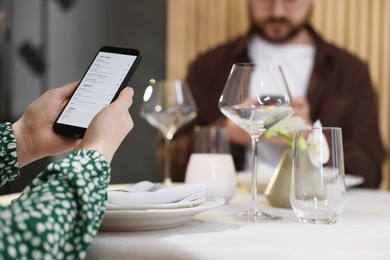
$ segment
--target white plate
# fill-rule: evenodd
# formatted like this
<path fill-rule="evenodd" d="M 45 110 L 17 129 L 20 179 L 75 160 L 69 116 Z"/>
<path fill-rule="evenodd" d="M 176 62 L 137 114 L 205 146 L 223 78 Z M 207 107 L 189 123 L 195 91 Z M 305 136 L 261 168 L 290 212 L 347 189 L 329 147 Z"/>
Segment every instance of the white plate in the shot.
<path fill-rule="evenodd" d="M 199 205 L 204 202 L 205 202 L 206 198 L 207 197 L 202 197 L 195 200 L 189 201 L 181 201 L 173 203 L 161 204 L 148 204 L 128 205 L 118 205 L 107 202 L 107 210 L 137 210 L 158 209 L 174 209 L 183 208 L 194 207 Z"/>
<path fill-rule="evenodd" d="M 102 231 L 133 231 L 150 230 L 171 228 L 180 226 L 192 219 L 195 214 L 223 205 L 226 201 L 222 198 L 212 197 L 208 197 L 205 201 L 198 206 L 194 207 L 173 209 L 159 209 L 137 210 L 107 210 L 103 219 L 100 229 Z"/>

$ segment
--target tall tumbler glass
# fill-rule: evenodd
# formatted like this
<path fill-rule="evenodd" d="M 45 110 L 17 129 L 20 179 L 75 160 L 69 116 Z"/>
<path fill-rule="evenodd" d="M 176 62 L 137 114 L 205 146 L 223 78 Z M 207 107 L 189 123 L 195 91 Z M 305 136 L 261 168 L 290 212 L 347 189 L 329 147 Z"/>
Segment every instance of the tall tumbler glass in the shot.
<path fill-rule="evenodd" d="M 295 130 L 293 157 L 293 165 L 290 196 L 290 201 L 293 209 L 299 221 L 304 223 L 333 224 L 337 222 L 337 217 L 341 215 L 344 209 L 346 192 L 345 185 L 344 161 L 343 154 L 342 132 L 341 128 L 326 127 Z"/>

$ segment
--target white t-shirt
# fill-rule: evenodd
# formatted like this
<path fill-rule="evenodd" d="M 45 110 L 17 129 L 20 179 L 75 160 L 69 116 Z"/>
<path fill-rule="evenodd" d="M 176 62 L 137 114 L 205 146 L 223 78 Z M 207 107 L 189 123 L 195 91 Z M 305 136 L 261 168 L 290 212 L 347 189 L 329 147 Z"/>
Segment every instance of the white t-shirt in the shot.
<path fill-rule="evenodd" d="M 315 51 L 315 47 L 307 44 L 277 44 L 271 43 L 257 36 L 253 36 L 250 40 L 248 46 L 248 55 L 252 62 L 260 62 L 265 63 L 278 64 L 282 66 L 285 75 L 292 95 L 294 97 L 299 97 L 306 96 L 309 82 L 314 63 Z M 259 159 L 258 172 L 260 173 L 261 183 L 268 182 L 283 152 L 287 147 L 284 145 L 280 145 L 272 144 L 263 139 L 260 142 L 258 152 Z M 251 147 L 248 147 L 246 153 L 246 170 L 251 170 L 251 165 L 252 161 L 251 154 Z"/>

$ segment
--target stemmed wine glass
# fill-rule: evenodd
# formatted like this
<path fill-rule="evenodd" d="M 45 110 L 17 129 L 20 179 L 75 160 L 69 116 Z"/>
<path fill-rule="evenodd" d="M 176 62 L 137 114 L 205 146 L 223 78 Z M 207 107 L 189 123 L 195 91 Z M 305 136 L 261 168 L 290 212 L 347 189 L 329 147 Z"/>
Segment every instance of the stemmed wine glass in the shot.
<path fill-rule="evenodd" d="M 236 220 L 254 222 L 260 222 L 280 219 L 282 218 L 261 212 L 256 203 L 257 191 L 257 167 L 258 163 L 257 148 L 260 137 L 266 130 L 293 112 L 291 95 L 281 66 L 257 63 L 242 63 L 238 64 L 234 64 L 231 71 L 219 101 L 219 107 L 222 113 L 251 135 L 252 145 L 252 172 L 251 195 L 251 205 L 249 209 L 230 216 L 229 217 Z"/>
<path fill-rule="evenodd" d="M 150 124 L 158 129 L 163 133 L 165 146 L 164 170 L 163 171 L 165 185 L 170 186 L 172 182 L 170 174 L 171 168 L 171 155 L 170 142 L 179 128 L 191 121 L 196 117 L 197 113 L 196 105 L 189 88 L 185 83 L 178 80 L 161 80 L 156 82 L 155 80 L 151 79 L 148 86 L 145 91 L 143 98 L 143 104 L 140 109 L 140 115 L 147 120 Z"/>

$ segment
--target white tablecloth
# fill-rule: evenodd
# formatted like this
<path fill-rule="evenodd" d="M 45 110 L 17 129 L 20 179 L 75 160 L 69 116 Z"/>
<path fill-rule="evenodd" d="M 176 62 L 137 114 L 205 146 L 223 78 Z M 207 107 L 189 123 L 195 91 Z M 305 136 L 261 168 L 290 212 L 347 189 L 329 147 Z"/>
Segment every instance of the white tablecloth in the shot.
<path fill-rule="evenodd" d="M 259 196 L 259 205 L 267 212 L 276 214 L 284 217 L 283 221 L 260 223 L 247 223 L 228 220 L 224 216 L 247 208 L 250 199 L 249 194 L 237 194 L 228 204 L 197 215 L 183 226 L 171 229 L 137 232 L 99 232 L 92 245 L 88 254 L 87 259 L 224 259 L 355 259 L 390 259 L 390 192 L 360 189 L 349 189 L 347 193 L 346 209 L 335 225 L 300 224 L 297 220 L 292 210 L 269 207 L 262 196 Z"/>

